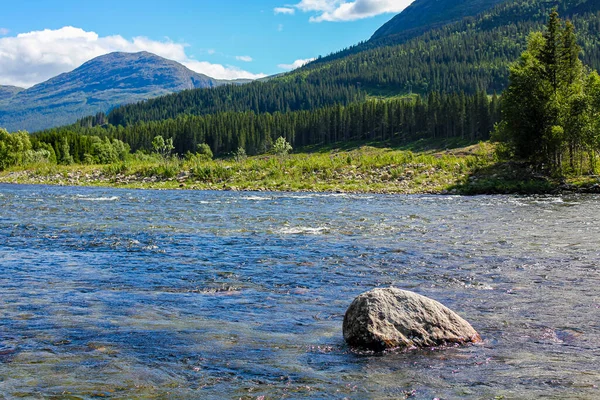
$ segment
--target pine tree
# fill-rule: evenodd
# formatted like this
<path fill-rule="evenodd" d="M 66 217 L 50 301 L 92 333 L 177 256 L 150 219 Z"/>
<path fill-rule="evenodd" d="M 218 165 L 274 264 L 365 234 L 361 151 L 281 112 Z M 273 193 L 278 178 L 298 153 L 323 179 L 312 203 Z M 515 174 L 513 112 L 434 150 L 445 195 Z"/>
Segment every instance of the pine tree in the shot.
<path fill-rule="evenodd" d="M 516 157 L 528 160 L 557 174 L 568 172 L 581 173 L 583 169 L 583 155 L 586 151 L 589 155 L 589 169 L 594 170 L 596 153 L 600 147 L 600 142 L 591 139 L 598 130 L 594 122 L 600 110 L 597 97 L 600 93 L 595 91 L 596 75 L 587 73 L 579 58 L 580 48 L 577 43 L 574 28 L 570 22 L 562 23 L 556 10 L 551 13 L 545 34 L 535 33 L 530 36 L 527 50 L 522 55 L 519 61 L 511 67 L 509 87 L 503 96 L 503 119 L 496 136 L 505 142 Z"/>

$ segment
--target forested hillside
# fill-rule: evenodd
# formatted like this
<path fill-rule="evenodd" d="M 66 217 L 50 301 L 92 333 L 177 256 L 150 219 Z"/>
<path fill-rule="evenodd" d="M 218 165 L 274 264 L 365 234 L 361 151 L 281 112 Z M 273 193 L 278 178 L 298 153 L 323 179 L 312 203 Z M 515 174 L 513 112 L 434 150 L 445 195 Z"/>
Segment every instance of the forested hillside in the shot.
<path fill-rule="evenodd" d="M 583 51 L 584 63 L 600 69 L 600 2 L 588 0 L 514 0 L 502 4 L 478 16 L 436 29 L 398 45 L 384 45 L 327 62 L 318 61 L 291 73 L 273 79 L 268 82 L 258 82 L 239 88 L 221 88 L 209 91 L 192 91 L 118 108 L 112 111 L 108 117 L 109 123 L 126 125 L 138 122 L 173 118 L 181 114 L 201 115 L 229 111 L 282 112 L 312 109 L 340 102 L 346 104 L 364 99 L 367 95 L 390 96 L 414 93 L 426 94 L 432 91 L 455 93 L 474 93 L 483 89 L 489 94 L 500 93 L 508 84 L 508 67 L 524 50 L 529 32 L 542 29 L 550 9 L 557 5 L 562 15 L 573 19 Z"/>
<path fill-rule="evenodd" d="M 388 36 L 406 33 L 417 34 L 449 23 L 458 21 L 464 17 L 476 15 L 506 0 L 416 0 L 401 13 L 397 15 L 375 32 L 370 40 L 377 40 Z"/>
<path fill-rule="evenodd" d="M 63 141 L 66 137 L 70 145 L 69 152 L 77 163 L 93 152 L 93 143 L 88 137 L 96 136 L 119 140 L 128 143 L 133 151 L 141 150 L 149 153 L 153 148 L 152 141 L 157 136 L 173 139 L 174 151 L 182 155 L 188 152 L 195 152 L 199 144 L 207 143 L 216 155 L 227 155 L 241 148 L 249 155 L 267 152 L 277 137 L 283 137 L 295 146 L 332 143 L 355 140 L 385 141 L 399 144 L 420 139 L 462 138 L 471 141 L 487 139 L 493 126 L 500 118 L 498 97 L 491 98 L 481 91 L 475 95 L 431 93 L 427 98 L 416 97 L 382 101 L 369 101 L 343 106 L 339 104 L 317 109 L 283 113 L 228 112 L 204 116 L 182 115 L 174 119 L 136 123 L 126 127 L 110 125 L 103 127 L 70 127 L 34 134 L 33 143 L 46 143 L 53 147 L 58 159 L 65 158 Z"/>
<path fill-rule="evenodd" d="M 591 0 L 509 0 L 473 18 L 466 18 L 459 22 L 429 31 L 413 39 L 405 40 L 404 34 L 390 36 L 341 53 L 342 59 L 335 55 L 327 59 L 310 64 L 296 73 L 305 76 L 307 80 L 319 80 L 332 79 L 335 83 L 354 84 L 359 82 L 366 91 L 376 93 L 382 91 L 395 93 L 441 91 L 449 92 L 464 91 L 473 93 L 482 88 L 490 93 L 503 91 L 508 83 L 508 67 L 525 48 L 529 32 L 541 30 L 552 7 L 557 7 L 563 17 L 573 19 L 584 54 L 584 62 L 596 68 L 600 68 L 600 2 Z"/>

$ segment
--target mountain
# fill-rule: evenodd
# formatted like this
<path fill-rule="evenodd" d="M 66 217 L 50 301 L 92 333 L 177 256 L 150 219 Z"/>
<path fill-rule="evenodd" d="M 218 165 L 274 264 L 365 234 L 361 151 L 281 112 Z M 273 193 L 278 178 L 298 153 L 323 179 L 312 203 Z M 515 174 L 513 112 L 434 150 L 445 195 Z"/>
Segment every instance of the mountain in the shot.
<path fill-rule="evenodd" d="M 11 130 L 23 130 L 34 131 L 75 122 L 79 118 L 99 112 L 106 112 L 118 105 L 132 103 L 159 96 L 189 89 L 216 87 L 230 82 L 217 80 L 192 71 L 178 63 L 147 52 L 138 53 L 112 53 L 92 59 L 73 71 L 65 73 L 25 90 L 3 86 L 0 89 L 0 126 Z"/>
<path fill-rule="evenodd" d="M 22 88 L 13 86 L 6 86 L 0 85 L 0 103 L 8 100 L 15 96 L 18 93 L 24 90 L 26 90 Z"/>
<path fill-rule="evenodd" d="M 500 4 L 477 15 L 433 29 L 398 44 L 392 40 L 363 50 L 343 51 L 343 55 L 326 57 L 289 73 L 274 77 L 265 82 L 254 82 L 249 85 L 186 92 L 158 98 L 146 102 L 115 108 L 107 117 L 112 125 L 131 125 L 141 122 L 174 118 L 182 114 L 200 115 L 252 111 L 257 114 L 317 109 L 337 104 L 344 105 L 371 97 L 384 97 L 403 96 L 411 93 L 426 94 L 433 92 L 474 94 L 483 91 L 489 94 L 501 93 L 508 83 L 509 65 L 517 59 L 526 46 L 527 38 L 531 32 L 543 29 L 551 9 L 557 6 L 561 16 L 573 20 L 583 50 L 582 59 L 588 65 L 600 71 L 600 3 L 596 0 L 512 0 Z"/>
<path fill-rule="evenodd" d="M 409 6 L 376 31 L 370 40 L 376 40 L 388 36 L 395 35 L 412 31 L 416 32 L 428 30 L 454 22 L 458 21 L 465 17 L 476 15 L 506 0 L 416 0 Z"/>

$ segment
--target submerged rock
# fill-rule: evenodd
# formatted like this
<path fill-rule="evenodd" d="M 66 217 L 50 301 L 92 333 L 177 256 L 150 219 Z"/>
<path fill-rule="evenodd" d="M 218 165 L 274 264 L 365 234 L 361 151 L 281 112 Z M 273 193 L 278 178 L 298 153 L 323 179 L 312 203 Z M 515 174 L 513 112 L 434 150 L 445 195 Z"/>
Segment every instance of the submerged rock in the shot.
<path fill-rule="evenodd" d="M 344 338 L 349 345 L 370 350 L 381 351 L 392 348 L 429 347 L 456 343 L 460 344 L 481 342 L 481 338 L 469 323 L 447 307 L 436 301 L 415 293 L 394 288 L 373 289 L 358 296 L 352 303 L 345 314 L 343 329 Z"/>

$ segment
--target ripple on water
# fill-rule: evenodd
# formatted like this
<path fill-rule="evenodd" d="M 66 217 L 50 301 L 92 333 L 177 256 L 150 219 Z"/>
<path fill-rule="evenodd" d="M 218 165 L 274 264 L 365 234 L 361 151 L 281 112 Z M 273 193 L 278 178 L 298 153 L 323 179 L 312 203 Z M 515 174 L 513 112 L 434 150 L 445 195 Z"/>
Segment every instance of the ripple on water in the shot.
<path fill-rule="evenodd" d="M 98 202 L 102 202 L 106 201 L 111 202 L 120 200 L 120 197 L 116 196 L 106 197 L 90 197 L 83 195 L 78 195 L 72 198 L 72 199 L 76 200 L 85 201 Z"/>
<path fill-rule="evenodd" d="M 600 306 L 598 301 L 600 225 L 596 218 L 600 210 L 598 196 L 536 197 L 508 196 L 402 196 L 301 193 L 239 193 L 155 191 L 4 185 L 0 194 L 0 293 L 2 330 L 0 340 L 0 392 L 9 397 L 53 397 L 67 392 L 80 397 L 268 398 L 287 397 L 336 398 L 540 398 L 599 398 Z M 382 355 L 357 353 L 346 347 L 340 334 L 344 311 L 356 295 L 373 287 L 391 285 L 409 289 L 443 302 L 468 319 L 485 338 L 483 345 L 444 349 L 430 349 Z"/>

